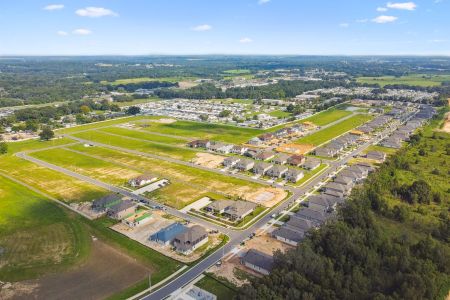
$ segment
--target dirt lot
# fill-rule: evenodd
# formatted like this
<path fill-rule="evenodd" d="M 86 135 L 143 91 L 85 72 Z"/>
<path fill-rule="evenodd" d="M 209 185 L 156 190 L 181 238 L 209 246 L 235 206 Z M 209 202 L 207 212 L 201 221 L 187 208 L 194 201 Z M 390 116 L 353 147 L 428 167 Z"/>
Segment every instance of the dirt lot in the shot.
<path fill-rule="evenodd" d="M 281 189 L 277 188 L 269 187 L 265 187 L 267 188 L 261 188 L 256 191 L 248 192 L 243 195 L 243 199 L 244 198 L 249 201 L 262 205 L 266 207 L 272 207 L 281 201 L 287 196 L 287 192 Z"/>
<path fill-rule="evenodd" d="M 284 144 L 277 148 L 276 147 L 276 151 L 284 153 L 292 154 L 303 155 L 307 153 L 313 149 L 314 147 L 313 145 L 307 144 Z"/>
<path fill-rule="evenodd" d="M 22 132 L 24 133 L 9 133 L 1 134 L 0 137 L 2 137 L 4 141 L 9 142 L 14 142 L 27 140 L 36 138 L 39 136 L 36 134 L 32 133 L 28 133 Z"/>
<path fill-rule="evenodd" d="M 444 121 L 444 124 L 442 128 L 442 131 L 449 133 L 450 133 L 450 113 L 448 113 L 447 112 L 446 117 Z"/>
<path fill-rule="evenodd" d="M 293 247 L 284 243 L 283 243 L 272 237 L 268 233 L 264 233 L 264 234 L 257 236 L 250 240 L 246 241 L 245 246 L 246 249 L 255 249 L 265 253 L 269 255 L 273 255 L 273 252 L 277 250 L 284 252 L 289 249 L 292 249 Z"/>
<path fill-rule="evenodd" d="M 151 119 L 147 121 L 151 122 L 165 124 L 171 124 L 176 122 L 177 121 L 176 119 L 166 118 L 163 118 L 159 119 Z"/>
<path fill-rule="evenodd" d="M 122 290 L 129 286 L 134 284 L 146 277 L 152 270 L 135 262 L 135 260 L 123 254 L 101 241 L 93 241 L 91 255 L 87 262 L 81 266 L 67 272 L 49 275 L 37 280 L 32 280 L 14 284 L 10 288 L 0 290 L 0 299 L 44 299 L 48 300 L 55 299 L 102 299 Z"/>
<path fill-rule="evenodd" d="M 193 160 L 194 163 L 201 166 L 209 168 L 217 168 L 222 163 L 225 158 L 225 157 L 218 155 L 207 153 L 197 153 L 195 158 Z"/>

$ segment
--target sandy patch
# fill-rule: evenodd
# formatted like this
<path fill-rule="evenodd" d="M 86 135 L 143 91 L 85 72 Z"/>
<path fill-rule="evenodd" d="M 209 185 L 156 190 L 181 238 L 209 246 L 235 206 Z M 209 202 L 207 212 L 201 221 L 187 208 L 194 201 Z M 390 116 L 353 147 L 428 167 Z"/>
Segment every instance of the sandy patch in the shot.
<path fill-rule="evenodd" d="M 178 81 L 179 88 L 182 89 L 186 89 L 191 88 L 198 85 L 199 84 L 193 81 L 180 81 L 179 83 Z"/>
<path fill-rule="evenodd" d="M 309 144 L 284 144 L 275 149 L 277 150 L 276 151 L 284 153 L 301 155 L 305 154 L 312 150 L 314 147 L 313 145 Z"/>
<path fill-rule="evenodd" d="M 261 188 L 255 191 L 244 193 L 243 197 L 249 201 L 262 205 L 266 207 L 272 207 L 281 201 L 287 196 L 287 192 L 279 188 L 267 187 L 265 188 Z"/>
<path fill-rule="evenodd" d="M 0 299 L 4 300 L 15 299 L 29 299 L 30 297 L 37 288 L 39 284 L 16 282 L 18 283 L 7 283 L 2 286 L 0 286 Z"/>
<path fill-rule="evenodd" d="M 225 157 L 218 155 L 207 153 L 197 153 L 195 158 L 193 160 L 194 163 L 201 166 L 209 168 L 217 168 L 222 163 L 225 158 Z"/>
<path fill-rule="evenodd" d="M 280 250 L 281 252 L 285 252 L 286 250 L 293 249 L 294 247 L 281 242 L 276 239 L 272 237 L 271 237 L 269 233 L 264 233 L 260 235 L 258 235 L 252 239 L 246 241 L 245 244 L 245 248 L 248 249 L 255 249 L 265 253 L 269 255 L 273 255 L 273 254 L 276 250 Z"/>

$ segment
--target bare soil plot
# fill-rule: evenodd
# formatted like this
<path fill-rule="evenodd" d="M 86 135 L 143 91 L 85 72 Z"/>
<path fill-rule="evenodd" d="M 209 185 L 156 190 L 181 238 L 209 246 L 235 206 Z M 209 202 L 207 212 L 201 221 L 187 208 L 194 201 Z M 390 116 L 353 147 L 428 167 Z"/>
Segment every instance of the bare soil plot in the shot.
<path fill-rule="evenodd" d="M 254 238 L 249 240 L 245 242 L 245 247 L 247 250 L 250 249 L 255 249 L 265 253 L 269 255 L 273 255 L 273 252 L 277 250 L 281 250 L 279 251 L 284 252 L 287 250 L 295 248 L 293 247 L 281 242 L 276 239 L 272 237 L 271 237 L 269 233 L 263 233 L 263 234 L 255 236 Z"/>
<path fill-rule="evenodd" d="M 448 113 L 447 113 L 445 118 L 444 120 L 444 124 L 442 128 L 442 131 L 449 133 L 450 133 L 450 112 Z"/>
<path fill-rule="evenodd" d="M 248 201 L 256 203 L 262 205 L 266 207 L 272 207 L 281 201 L 287 196 L 287 192 L 283 189 L 270 187 L 264 187 L 266 188 L 261 188 L 257 190 L 253 190 L 249 192 L 245 192 L 242 194 L 243 198 L 247 199 Z"/>
<path fill-rule="evenodd" d="M 313 149 L 314 147 L 314 145 L 310 144 L 284 144 L 275 149 L 277 150 L 276 151 L 284 153 L 292 154 L 303 155 L 307 153 Z"/>
<path fill-rule="evenodd" d="M 48 300 L 57 299 L 101 299 L 112 295 L 144 279 L 152 270 L 138 263 L 133 259 L 121 253 L 112 247 L 98 240 L 93 242 L 91 255 L 86 263 L 70 271 L 45 276 L 39 279 L 26 281 L 18 284 L 14 284 L 10 289 L 1 292 L 0 299 L 44 299 Z"/>
<path fill-rule="evenodd" d="M 208 168 L 217 168 L 222 163 L 225 158 L 225 157 L 218 155 L 207 153 L 197 153 L 195 158 L 193 160 L 194 163 Z"/>

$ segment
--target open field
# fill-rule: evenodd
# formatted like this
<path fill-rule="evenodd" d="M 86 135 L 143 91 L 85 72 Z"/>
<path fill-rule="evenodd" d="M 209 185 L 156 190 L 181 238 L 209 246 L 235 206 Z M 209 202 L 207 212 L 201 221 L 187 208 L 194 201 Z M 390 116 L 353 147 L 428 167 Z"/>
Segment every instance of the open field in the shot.
<path fill-rule="evenodd" d="M 442 82 L 450 81 L 450 75 L 437 75 L 415 74 L 405 76 L 397 77 L 392 76 L 372 77 L 361 77 L 357 78 L 357 82 L 361 83 L 372 84 L 378 84 L 382 87 L 389 85 L 399 84 L 404 85 L 416 86 L 429 87 L 436 86 L 440 86 Z"/>
<path fill-rule="evenodd" d="M 281 110 L 276 110 L 271 112 L 268 114 L 274 117 L 281 118 L 287 118 L 291 116 L 292 116 L 292 114 L 288 112 Z"/>
<path fill-rule="evenodd" d="M 0 281 L 16 281 L 35 277 L 50 272 L 60 271 L 69 267 L 76 262 L 85 258 L 89 251 L 89 237 L 75 217 L 71 217 L 63 210 L 44 197 L 0 175 L 0 233 Z"/>
<path fill-rule="evenodd" d="M 257 135 L 264 133 L 264 131 L 256 129 L 244 128 L 226 125 L 202 123 L 198 122 L 179 121 L 169 124 L 164 124 L 153 122 L 147 122 L 141 121 L 136 124 L 143 126 L 142 129 L 151 132 L 174 135 L 179 136 L 193 138 L 211 139 L 219 141 L 234 143 L 242 143 L 247 141 Z"/>
<path fill-rule="evenodd" d="M 120 107 L 130 106 L 145 103 L 159 101 L 159 98 L 157 97 L 153 97 L 151 98 L 135 99 L 131 101 L 121 102 L 114 102 L 114 104 L 116 104 Z"/>
<path fill-rule="evenodd" d="M 348 131 L 361 125 L 373 118 L 369 115 L 358 114 L 347 119 L 334 125 L 316 132 L 310 135 L 297 140 L 297 143 L 304 144 L 313 144 L 315 147 L 329 141 L 338 136 L 343 134 Z"/>
<path fill-rule="evenodd" d="M 171 184 L 154 192 L 151 196 L 164 203 L 176 208 L 181 208 L 197 200 L 208 192 L 219 194 L 233 195 L 251 199 L 260 192 L 265 192 L 267 187 L 254 183 L 199 169 L 147 157 L 122 152 L 99 147 L 84 147 L 80 144 L 69 148 L 97 157 L 112 166 L 114 163 L 123 166 L 129 166 L 130 169 L 153 173 L 170 180 Z M 277 197 L 281 197 L 276 188 L 273 192 Z M 89 169 L 89 165 L 87 170 L 81 170 L 86 173 Z M 46 155 L 46 159 L 52 159 Z M 82 158 L 74 158 L 78 160 Z M 64 164 L 64 161 L 60 163 Z"/>
<path fill-rule="evenodd" d="M 182 160 L 189 161 L 196 156 L 197 151 L 187 148 L 181 148 L 165 144 L 154 143 L 149 141 L 144 140 L 139 140 L 131 138 L 127 138 L 126 136 L 119 136 L 107 134 L 106 132 L 92 131 L 87 131 L 74 134 L 73 136 L 91 141 L 119 147 L 129 148 L 135 150 L 149 153 L 157 155 L 169 157 Z"/>
<path fill-rule="evenodd" d="M 94 178 L 103 181 L 119 186 L 124 185 L 130 179 L 141 175 L 141 173 L 136 171 L 119 166 L 105 161 L 92 158 L 92 157 L 81 155 L 66 149 L 58 148 L 59 149 L 54 149 L 37 152 L 32 153 L 32 156 L 48 162 Z"/>
<path fill-rule="evenodd" d="M 365 154 L 370 151 L 380 151 L 386 153 L 387 155 L 391 155 L 395 153 L 397 150 L 397 149 L 386 147 L 378 145 L 371 145 L 364 151 L 362 152 Z"/>
<path fill-rule="evenodd" d="M 162 82 L 169 82 L 173 83 L 183 81 L 194 80 L 197 78 L 195 77 L 141 77 L 137 78 L 119 79 L 112 82 L 103 81 L 100 83 L 105 84 L 117 85 L 126 84 L 136 83 L 151 82 L 157 81 Z"/>
<path fill-rule="evenodd" d="M 349 111 L 336 109 L 332 108 L 321 112 L 315 115 L 302 120 L 300 121 L 308 121 L 313 123 L 318 126 L 323 126 L 338 120 L 351 114 L 351 112 Z"/>
<path fill-rule="evenodd" d="M 100 128 L 125 123 L 132 121 L 135 121 L 148 119 L 152 119 L 152 117 L 146 116 L 131 116 L 129 117 L 117 118 L 115 119 L 98 122 L 80 125 L 69 128 L 59 129 L 54 132 L 57 134 L 71 134 L 77 132 Z"/>
<path fill-rule="evenodd" d="M 223 71 L 223 73 L 230 74 L 250 74 L 251 72 L 250 70 L 246 69 L 229 69 L 231 70 L 227 70 Z"/>
<path fill-rule="evenodd" d="M 144 131 L 133 130 L 132 128 L 122 128 L 117 126 L 115 127 L 102 128 L 98 130 L 100 131 L 112 134 L 121 135 L 121 136 L 134 138 L 146 140 L 153 142 L 168 144 L 172 145 L 185 146 L 188 140 L 184 138 L 177 138 L 173 137 L 154 134 Z"/>

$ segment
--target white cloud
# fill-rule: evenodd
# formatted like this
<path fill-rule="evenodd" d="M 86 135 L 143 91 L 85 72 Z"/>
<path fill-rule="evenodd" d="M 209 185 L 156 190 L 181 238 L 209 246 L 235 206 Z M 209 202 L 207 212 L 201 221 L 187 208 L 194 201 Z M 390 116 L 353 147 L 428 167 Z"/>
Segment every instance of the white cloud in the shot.
<path fill-rule="evenodd" d="M 351 25 L 348 23 L 340 23 L 339 26 L 343 28 L 347 28 Z"/>
<path fill-rule="evenodd" d="M 208 24 L 201 24 L 203 25 L 199 25 L 191 28 L 192 30 L 197 31 L 207 31 L 212 30 L 212 26 Z"/>
<path fill-rule="evenodd" d="M 51 11 L 57 10 L 60 10 L 64 8 L 64 5 L 62 4 L 51 4 L 46 6 L 42 9 L 46 10 Z"/>
<path fill-rule="evenodd" d="M 415 10 L 417 6 L 414 2 L 410 2 L 394 3 L 388 2 L 387 4 L 387 8 L 403 10 L 407 10 L 411 11 Z"/>
<path fill-rule="evenodd" d="M 57 34 L 60 36 L 67 36 L 68 34 L 68 32 L 60 30 L 56 32 L 58 33 Z"/>
<path fill-rule="evenodd" d="M 78 35 L 88 35 L 92 34 L 92 31 L 88 29 L 80 28 L 78 29 L 76 29 L 72 31 L 73 34 Z"/>
<path fill-rule="evenodd" d="M 260 5 L 262 5 L 270 2 L 272 0 L 259 0 L 258 3 Z"/>
<path fill-rule="evenodd" d="M 252 39 L 247 37 L 244 37 L 240 39 L 239 42 L 244 44 L 247 43 L 252 43 L 253 41 Z"/>
<path fill-rule="evenodd" d="M 372 22 L 380 24 L 395 22 L 398 18 L 399 17 L 392 16 L 382 15 L 377 17 L 373 19 L 372 18 Z"/>
<path fill-rule="evenodd" d="M 378 7 L 376 10 L 379 12 L 384 12 L 388 10 L 386 7 Z"/>
<path fill-rule="evenodd" d="M 106 16 L 118 16 L 118 14 L 109 9 L 108 9 L 101 7 L 87 7 L 85 8 L 76 10 L 76 14 L 83 17 L 90 17 L 94 18 Z"/>

